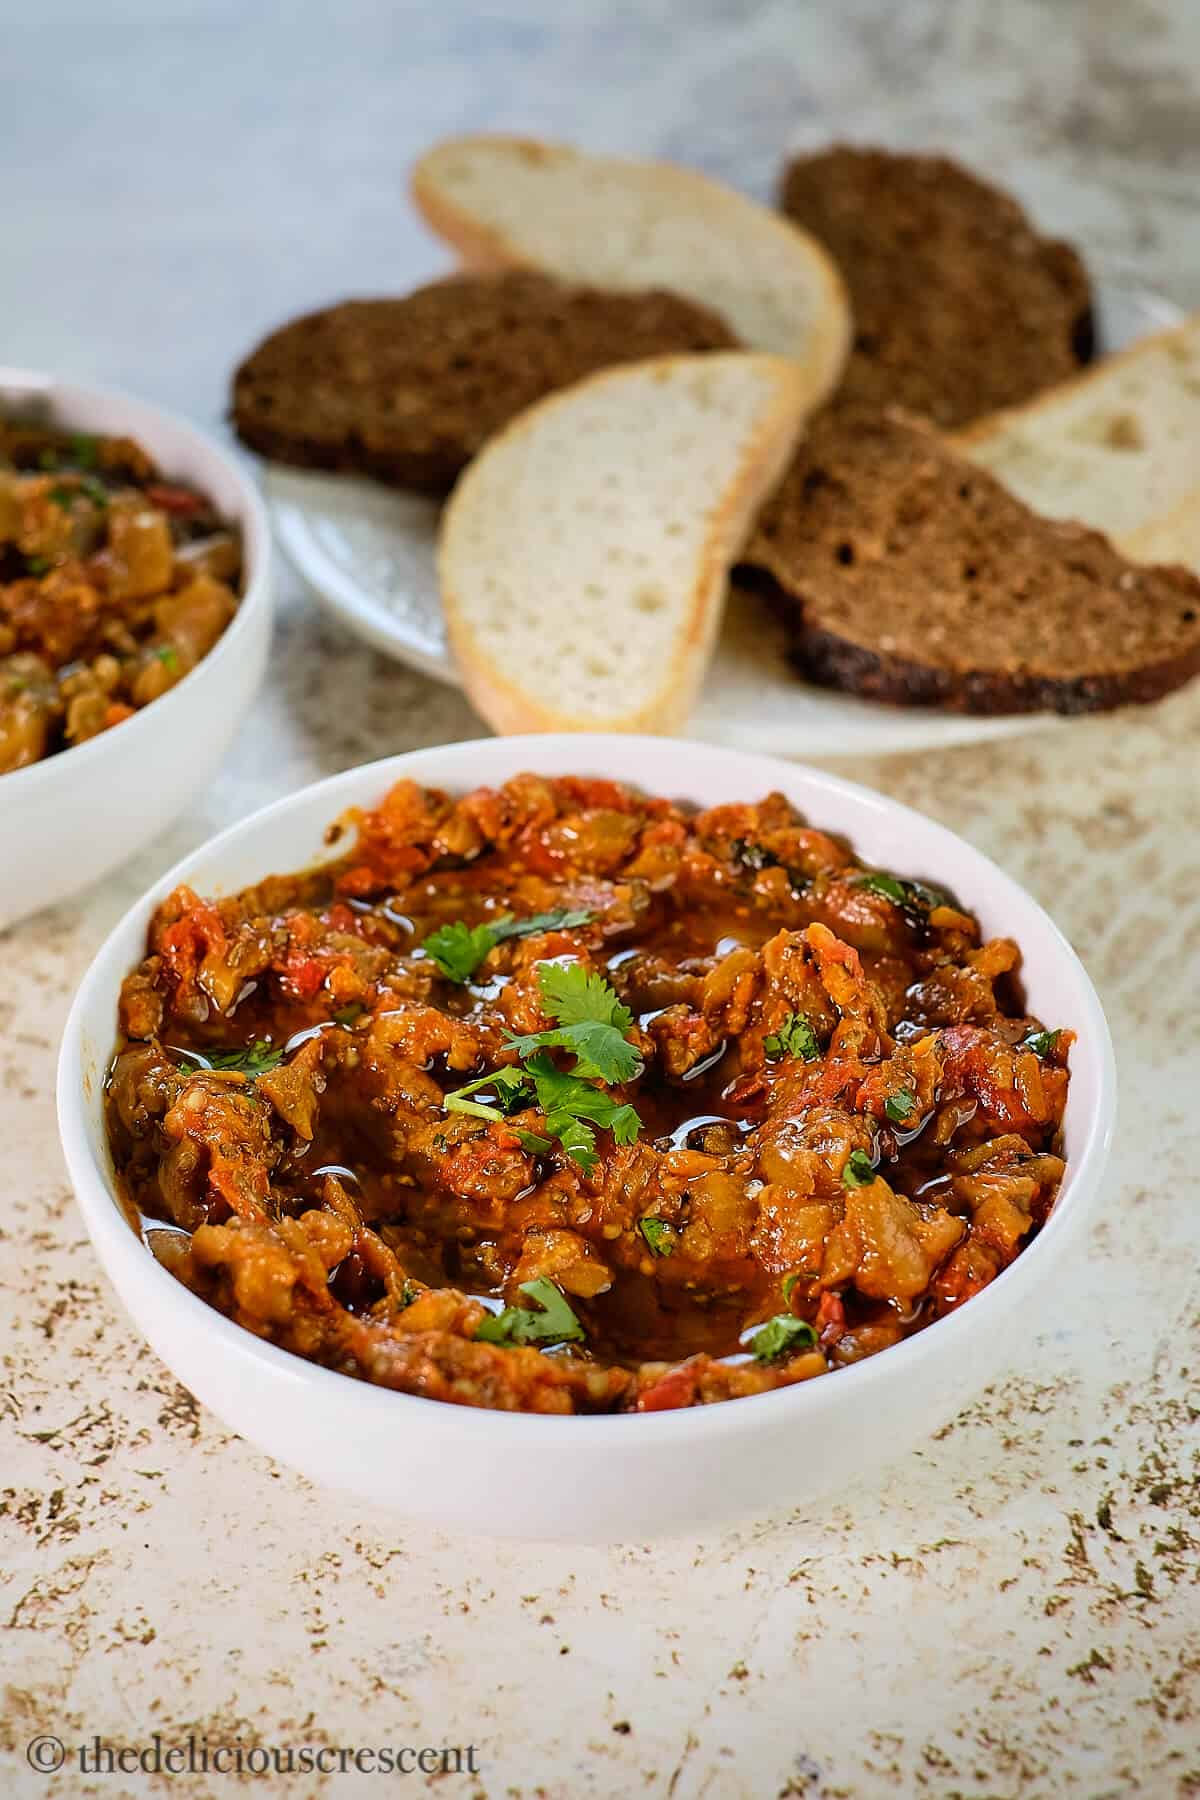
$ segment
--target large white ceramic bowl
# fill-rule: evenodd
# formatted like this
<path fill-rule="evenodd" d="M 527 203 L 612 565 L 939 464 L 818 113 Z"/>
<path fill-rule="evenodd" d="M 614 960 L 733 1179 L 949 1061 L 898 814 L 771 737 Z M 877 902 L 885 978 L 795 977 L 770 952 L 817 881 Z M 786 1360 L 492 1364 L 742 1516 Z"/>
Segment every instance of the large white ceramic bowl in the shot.
<path fill-rule="evenodd" d="M 209 780 L 252 701 L 265 669 L 271 622 L 270 533 L 264 510 L 252 480 L 230 456 L 192 425 L 138 399 L 19 370 L 0 368 L 0 412 L 33 415 L 85 433 L 131 436 L 157 461 L 166 477 L 195 485 L 243 532 L 243 594 L 233 622 L 207 656 L 177 686 L 118 726 L 27 768 L 0 775 L 0 928 L 82 889 L 127 859 L 168 825 Z"/>
<path fill-rule="evenodd" d="M 684 741 L 590 735 L 512 738 L 455 744 L 396 757 L 344 773 L 262 810 L 183 861 L 129 912 L 99 952 L 78 993 L 64 1035 L 58 1079 L 59 1118 L 68 1167 L 93 1243 L 124 1304 L 154 1349 L 180 1380 L 231 1427 L 304 1474 L 449 1528 L 536 1538 L 632 1540 L 809 1502 L 828 1486 L 886 1461 L 927 1437 L 1003 1368 L 1010 1346 L 1036 1326 L 1048 1278 L 1064 1276 L 1096 1200 L 1115 1113 L 1115 1074 L 1107 1025 L 1091 983 L 1067 942 L 1039 906 L 985 857 L 937 824 L 872 792 L 813 769 Z M 257 1339 L 197 1299 L 159 1266 L 119 1212 L 102 1116 L 102 1088 L 113 1049 L 119 984 L 142 954 L 151 910 L 183 880 L 203 893 L 234 891 L 270 873 L 296 870 L 325 858 L 324 827 L 351 804 L 373 802 L 402 775 L 456 792 L 527 770 L 613 777 L 701 804 L 753 799 L 780 788 L 816 826 L 846 834 L 865 861 L 950 886 L 990 931 L 1020 942 L 1029 1007 L 1049 1023 L 1076 1031 L 1065 1125 L 1067 1174 L 1053 1214 L 1034 1242 L 993 1284 L 951 1316 L 861 1364 L 789 1389 L 707 1407 L 645 1415 L 558 1418 L 480 1411 L 394 1393 L 323 1369 Z"/>

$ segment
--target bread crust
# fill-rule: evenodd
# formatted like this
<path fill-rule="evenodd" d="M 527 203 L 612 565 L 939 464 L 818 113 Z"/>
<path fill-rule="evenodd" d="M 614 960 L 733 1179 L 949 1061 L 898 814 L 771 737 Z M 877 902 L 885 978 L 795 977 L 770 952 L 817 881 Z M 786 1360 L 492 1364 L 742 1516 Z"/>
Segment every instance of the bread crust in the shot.
<path fill-rule="evenodd" d="M 438 546 L 439 577 L 449 637 L 469 700 L 500 734 L 581 730 L 672 732 L 684 723 L 699 686 L 715 638 L 726 591 L 728 573 L 760 507 L 785 469 L 812 398 L 803 370 L 789 359 L 760 353 L 715 352 L 706 361 L 733 359 L 754 363 L 757 374 L 768 374 L 774 390 L 736 472 L 712 514 L 680 626 L 655 694 L 646 703 L 614 717 L 579 716 L 560 709 L 548 698 L 524 690 L 498 670 L 477 627 L 468 618 L 454 576 L 454 540 L 457 522 L 471 505 L 475 485 L 488 479 L 491 449 L 535 428 L 550 409 L 569 406 L 582 389 L 690 366 L 696 358 L 658 358 L 637 368 L 608 369 L 544 400 L 509 425 L 464 473 L 443 513 Z"/>
<path fill-rule="evenodd" d="M 965 669 L 953 671 L 937 669 L 851 643 L 826 630 L 806 625 L 801 615 L 797 639 L 788 654 L 795 667 L 809 681 L 883 703 L 901 706 L 934 706 L 962 714 L 996 716 L 1034 712 L 1076 716 L 1158 701 L 1200 674 L 1200 643 L 1193 650 L 1123 675 L 1083 675 L 1061 679 L 1039 675 Z M 786 596 L 776 587 L 774 600 L 796 630 L 796 623 Z"/>

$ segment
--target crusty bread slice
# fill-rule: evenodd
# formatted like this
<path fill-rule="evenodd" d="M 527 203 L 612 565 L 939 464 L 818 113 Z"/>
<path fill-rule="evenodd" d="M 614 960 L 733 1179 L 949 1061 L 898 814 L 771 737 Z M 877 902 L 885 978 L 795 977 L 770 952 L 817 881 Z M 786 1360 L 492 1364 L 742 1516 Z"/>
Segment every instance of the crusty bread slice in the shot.
<path fill-rule="evenodd" d="M 791 633 L 794 660 L 809 680 L 897 704 L 934 704 L 964 712 L 997 714 L 1047 709 L 1070 715 L 1155 700 L 1200 673 L 1200 581 L 1183 567 L 1136 567 L 1103 536 L 1079 524 L 1037 516 L 987 472 L 973 466 L 918 419 L 895 412 L 857 415 L 853 426 L 826 413 L 813 427 L 760 520 L 744 562 L 773 579 L 769 592 Z"/>
<path fill-rule="evenodd" d="M 664 357 L 604 371 L 537 403 L 492 439 L 461 477 L 443 515 L 438 548 L 439 576 L 449 635 L 470 699 L 496 730 L 672 730 L 682 725 L 698 690 L 718 626 L 729 567 L 794 448 L 811 396 L 803 371 L 789 359 L 754 353 L 713 352 L 700 356 Z"/>
<path fill-rule="evenodd" d="M 1044 516 L 1078 520 L 1104 532 L 1136 554 L 1137 535 L 1180 510 L 1185 518 L 1189 500 L 1200 487 L 1200 315 L 1199 311 L 1178 326 L 1146 338 L 1023 405 L 989 415 L 954 435 L 952 443 L 972 460 L 998 477 L 1008 489 Z"/>
<path fill-rule="evenodd" d="M 665 287 L 715 309 L 747 348 L 791 356 L 804 367 L 815 402 L 827 397 L 840 377 L 849 348 L 851 323 L 844 282 L 827 252 L 803 229 L 750 199 L 692 170 L 668 164 L 583 153 L 567 146 L 505 136 L 471 136 L 442 141 L 417 161 L 412 178 L 412 197 L 429 224 L 473 264 L 532 266 L 566 279 L 612 289 Z"/>

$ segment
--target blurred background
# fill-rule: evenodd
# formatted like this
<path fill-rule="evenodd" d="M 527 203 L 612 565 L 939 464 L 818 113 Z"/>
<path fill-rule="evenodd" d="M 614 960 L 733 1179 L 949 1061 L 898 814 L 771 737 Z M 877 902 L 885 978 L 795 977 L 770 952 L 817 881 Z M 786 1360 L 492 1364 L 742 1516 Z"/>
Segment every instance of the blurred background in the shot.
<path fill-rule="evenodd" d="M 412 156 L 439 134 L 487 126 L 569 136 L 587 146 L 676 157 L 766 198 L 787 147 L 839 137 L 950 151 L 1016 192 L 1043 227 L 1073 236 L 1088 254 L 1185 305 L 1200 305 L 1200 6 L 1193 0 L 847 0 L 825 5 L 796 0 L 519 0 L 489 6 L 474 0 L 342 0 L 336 5 L 257 0 L 41 0 L 6 10 L 0 65 L 0 134 L 7 172 L 4 272 L 0 285 L 0 358 L 123 385 L 215 423 L 234 361 L 286 315 L 353 293 L 400 291 L 443 266 L 443 255 L 405 204 L 405 177 Z"/>

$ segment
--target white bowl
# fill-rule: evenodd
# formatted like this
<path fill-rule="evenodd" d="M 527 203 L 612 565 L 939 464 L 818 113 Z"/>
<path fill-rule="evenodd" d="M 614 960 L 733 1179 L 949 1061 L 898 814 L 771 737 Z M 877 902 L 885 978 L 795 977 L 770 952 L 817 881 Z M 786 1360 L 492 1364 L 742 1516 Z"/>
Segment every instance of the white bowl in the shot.
<path fill-rule="evenodd" d="M 12 369 L 0 369 L 0 412 L 34 411 L 51 423 L 89 433 L 131 436 L 156 460 L 166 478 L 191 483 L 242 530 L 243 591 L 234 620 L 207 656 L 177 686 L 118 726 L 22 770 L 0 774 L 0 928 L 84 888 L 131 856 L 175 819 L 211 777 L 255 694 L 265 668 L 271 625 L 270 533 L 265 513 L 252 481 L 225 452 L 192 425 L 142 401 L 107 391 Z"/>
<path fill-rule="evenodd" d="M 231 1427 L 306 1475 L 443 1526 L 499 1535 L 595 1541 L 636 1539 L 810 1502 L 826 1487 L 903 1452 L 942 1424 L 1004 1366 L 1011 1346 L 1041 1317 L 1035 1295 L 1068 1254 L 1096 1200 L 1115 1113 L 1115 1071 L 1107 1025 L 1091 983 L 1067 942 L 1036 903 L 981 854 L 937 824 L 874 793 L 816 770 L 685 741 L 630 737 L 538 736 L 453 744 L 400 756 L 344 773 L 262 810 L 178 864 L 122 921 L 99 952 L 80 989 L 66 1027 L 58 1074 L 59 1119 L 68 1167 L 92 1241 L 119 1295 L 153 1348 L 181 1381 Z M 205 893 L 235 891 L 272 872 L 290 872 L 326 858 L 324 827 L 349 805 L 373 803 L 401 776 L 458 792 L 526 770 L 612 777 L 701 804 L 753 799 L 779 788 L 815 826 L 845 834 L 863 860 L 950 886 L 990 932 L 1011 935 L 1020 943 L 1029 1007 L 1049 1023 L 1076 1031 L 1065 1125 L 1067 1172 L 1054 1212 L 1035 1240 L 996 1281 L 960 1309 L 892 1349 L 835 1374 L 757 1397 L 651 1416 L 548 1417 L 463 1409 L 374 1387 L 313 1365 L 254 1337 L 207 1306 L 160 1267 L 118 1210 L 102 1112 L 102 1082 L 114 1047 L 118 994 L 123 976 L 141 958 L 151 911 L 180 880 Z"/>

